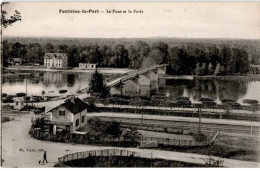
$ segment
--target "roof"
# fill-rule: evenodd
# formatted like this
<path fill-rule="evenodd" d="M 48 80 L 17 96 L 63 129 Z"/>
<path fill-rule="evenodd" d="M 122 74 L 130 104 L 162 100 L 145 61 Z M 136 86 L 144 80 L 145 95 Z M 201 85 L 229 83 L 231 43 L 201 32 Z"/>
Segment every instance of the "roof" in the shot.
<path fill-rule="evenodd" d="M 60 107 L 61 106 L 65 107 L 65 108 L 71 112 L 71 113 L 76 114 L 81 112 L 89 107 L 89 105 L 80 99 L 79 98 L 75 98 L 74 103 L 69 99 L 64 102 L 66 103 L 63 103 L 56 107 L 50 110 L 49 112 Z"/>
<path fill-rule="evenodd" d="M 22 97 L 14 97 L 13 100 L 16 101 L 24 101 L 24 98 Z"/>
<path fill-rule="evenodd" d="M 67 59 L 67 54 L 65 53 L 45 53 L 45 54 L 44 58 L 49 59 L 55 58 L 56 59 Z"/>

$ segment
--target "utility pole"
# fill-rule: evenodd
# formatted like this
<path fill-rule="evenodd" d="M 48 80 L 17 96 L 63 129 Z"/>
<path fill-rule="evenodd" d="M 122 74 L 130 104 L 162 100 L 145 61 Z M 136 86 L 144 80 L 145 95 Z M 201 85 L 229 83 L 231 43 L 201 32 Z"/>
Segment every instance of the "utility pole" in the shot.
<path fill-rule="evenodd" d="M 27 101 L 27 78 L 25 79 L 26 83 L 26 96 L 25 96 L 26 108 L 28 106 Z M 25 77 L 26 77 L 26 76 L 25 75 Z"/>
<path fill-rule="evenodd" d="M 198 110 L 199 116 L 199 122 L 198 133 L 202 132 L 201 131 L 201 108 L 198 108 L 199 112 Z"/>

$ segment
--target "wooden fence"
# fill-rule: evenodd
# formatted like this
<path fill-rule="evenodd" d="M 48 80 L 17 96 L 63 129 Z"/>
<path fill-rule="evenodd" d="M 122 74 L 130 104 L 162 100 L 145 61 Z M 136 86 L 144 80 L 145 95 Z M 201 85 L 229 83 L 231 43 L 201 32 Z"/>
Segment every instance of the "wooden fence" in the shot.
<path fill-rule="evenodd" d="M 148 110 L 167 111 L 171 111 L 171 112 L 175 111 L 184 112 L 193 112 L 197 113 L 198 112 L 198 108 L 193 108 L 175 107 L 168 107 L 150 106 L 142 106 L 126 105 L 108 104 L 109 105 L 100 104 L 96 103 L 96 106 L 100 108 L 107 108 L 128 109 L 132 109 L 139 110 L 137 109 Z M 250 109 L 233 109 L 228 111 L 231 113 L 240 114 L 260 114 L 260 110 L 257 110 L 253 111 Z M 213 113 L 224 114 L 227 112 L 225 109 L 207 108 L 201 108 L 201 112 L 209 113 Z"/>
<path fill-rule="evenodd" d="M 81 159 L 83 159 L 94 156 L 123 156 L 140 157 L 140 154 L 136 152 L 128 150 L 123 149 L 119 149 L 115 148 L 116 149 L 112 149 L 94 150 L 81 152 L 71 153 L 73 154 L 68 154 L 62 157 L 58 158 L 58 166 L 64 166 L 66 162 Z"/>
<path fill-rule="evenodd" d="M 210 139 L 209 139 L 205 141 L 200 142 L 193 140 L 176 139 L 164 138 L 147 137 L 143 137 L 143 141 L 157 141 L 159 145 L 173 146 L 188 147 L 200 147 L 210 145 L 211 143 Z"/>

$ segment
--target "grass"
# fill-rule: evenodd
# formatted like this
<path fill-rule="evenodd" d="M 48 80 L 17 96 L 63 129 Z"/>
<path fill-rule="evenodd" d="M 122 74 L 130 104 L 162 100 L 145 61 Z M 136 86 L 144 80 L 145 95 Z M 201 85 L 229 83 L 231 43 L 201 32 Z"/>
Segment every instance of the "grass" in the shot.
<path fill-rule="evenodd" d="M 170 147 L 160 146 L 159 149 L 171 151 L 179 151 L 183 152 L 200 154 L 207 155 L 217 156 L 225 158 L 240 160 L 251 161 L 256 162 L 260 162 L 260 141 L 258 138 L 248 137 L 233 136 L 223 135 L 219 135 L 215 141 L 213 145 L 205 147 L 193 148 L 180 148 Z"/>
<path fill-rule="evenodd" d="M 8 122 L 12 120 L 14 120 L 8 117 L 4 117 L 6 116 L 2 117 L 2 122 L 5 123 L 3 122 Z"/>
<path fill-rule="evenodd" d="M 176 161 L 167 160 L 159 159 L 151 159 L 135 157 L 112 156 L 92 156 L 94 157 L 89 157 L 85 159 L 81 159 L 68 162 L 65 163 L 66 166 L 73 167 L 203 167 L 204 165 L 188 163 Z"/>

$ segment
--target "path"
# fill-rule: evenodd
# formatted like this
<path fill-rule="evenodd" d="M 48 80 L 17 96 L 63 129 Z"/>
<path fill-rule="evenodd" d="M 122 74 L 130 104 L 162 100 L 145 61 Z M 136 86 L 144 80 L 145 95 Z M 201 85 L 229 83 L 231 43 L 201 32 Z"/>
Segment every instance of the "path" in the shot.
<path fill-rule="evenodd" d="M 57 162 L 58 158 L 67 154 L 84 151 L 102 149 L 115 148 L 113 147 L 95 146 L 75 144 L 57 143 L 45 141 L 37 140 L 31 137 L 28 133 L 31 124 L 30 120 L 32 116 L 29 114 L 17 116 L 14 121 L 6 122 L 2 124 L 3 132 L 2 143 L 3 147 L 2 156 L 4 160 L 3 167 L 52 167 Z M 147 149 L 143 149 L 129 148 L 129 150 L 140 152 L 142 157 L 151 157 L 151 153 L 153 158 L 169 159 L 174 160 L 186 162 L 197 163 L 204 163 L 204 159 L 208 156 L 189 153 L 176 152 L 155 150 Z M 253 162 L 243 161 L 228 159 L 224 159 L 224 167 L 259 167 L 259 163 Z M 49 163 L 45 165 L 39 165 L 37 161 L 42 160 L 43 152 L 38 152 L 36 151 L 43 149 L 47 151 L 47 158 Z"/>

